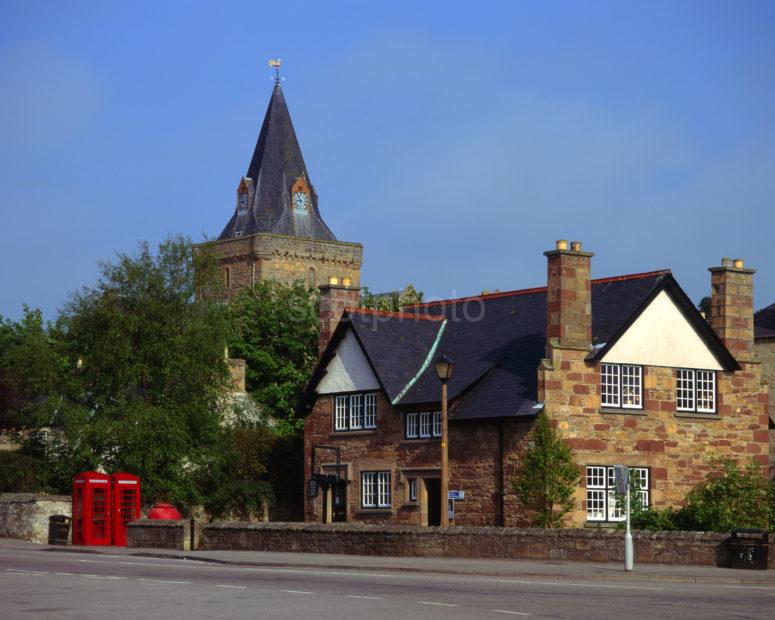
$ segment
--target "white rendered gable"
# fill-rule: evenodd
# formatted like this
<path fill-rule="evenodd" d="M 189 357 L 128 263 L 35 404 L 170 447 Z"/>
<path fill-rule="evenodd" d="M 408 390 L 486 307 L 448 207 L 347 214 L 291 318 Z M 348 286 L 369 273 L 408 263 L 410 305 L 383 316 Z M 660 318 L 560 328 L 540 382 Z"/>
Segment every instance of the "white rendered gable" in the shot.
<path fill-rule="evenodd" d="M 336 353 L 327 366 L 326 373 L 318 385 L 316 390 L 317 394 L 326 394 L 357 391 L 376 390 L 380 389 L 379 383 L 367 359 L 352 330 L 348 329 L 345 336 L 336 349 Z"/>
<path fill-rule="evenodd" d="M 719 362 L 678 308 L 667 293 L 663 289 L 608 352 L 602 361 L 612 363 L 721 370 Z"/>

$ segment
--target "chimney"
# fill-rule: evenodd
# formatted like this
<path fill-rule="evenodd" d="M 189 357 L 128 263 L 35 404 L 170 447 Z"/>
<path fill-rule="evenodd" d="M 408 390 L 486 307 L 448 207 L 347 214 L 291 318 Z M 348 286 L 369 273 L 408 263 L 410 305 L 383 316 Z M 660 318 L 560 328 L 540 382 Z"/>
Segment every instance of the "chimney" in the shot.
<path fill-rule="evenodd" d="M 753 309 L 753 275 L 756 270 L 745 268 L 743 259 L 723 258 L 720 267 L 709 267 L 712 288 L 710 325 L 738 362 L 753 361 L 754 330 Z"/>
<path fill-rule="evenodd" d="M 360 288 L 337 284 L 333 283 L 320 286 L 319 333 L 319 356 L 322 354 L 335 330 L 345 308 L 354 308 L 360 306 Z M 349 283 L 349 278 L 345 278 L 345 280 Z"/>
<path fill-rule="evenodd" d="M 578 241 L 572 241 L 568 250 L 568 240 L 557 240 L 555 250 L 544 252 L 548 260 L 547 291 L 547 325 L 546 330 L 547 340 L 556 339 L 561 347 L 589 349 L 592 342 L 591 291 L 590 270 L 592 253 L 582 251 L 582 244 Z"/>

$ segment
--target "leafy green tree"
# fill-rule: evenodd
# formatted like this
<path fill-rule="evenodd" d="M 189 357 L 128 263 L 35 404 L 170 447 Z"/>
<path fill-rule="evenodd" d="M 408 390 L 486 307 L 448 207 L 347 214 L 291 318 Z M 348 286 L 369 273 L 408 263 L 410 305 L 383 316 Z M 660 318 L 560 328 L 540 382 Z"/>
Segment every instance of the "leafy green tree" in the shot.
<path fill-rule="evenodd" d="M 512 487 L 524 505 L 534 513 L 534 525 L 546 528 L 562 526 L 563 519 L 573 508 L 575 491 L 579 481 L 579 469 L 573 460 L 572 453 L 552 425 L 546 414 L 543 412 L 537 416 L 530 442 L 525 452 L 521 471 L 512 482 Z"/>
<path fill-rule="evenodd" d="M 15 376 L 25 376 L 30 392 L 36 431 L 28 434 L 21 452 L 41 461 L 40 484 L 44 489 L 66 491 L 75 472 L 100 467 L 108 471 L 129 471 L 142 476 L 145 500 L 153 501 L 163 497 L 182 505 L 202 503 L 201 480 L 219 458 L 221 409 L 228 375 L 223 353 L 231 331 L 225 306 L 215 301 L 194 298 L 196 290 L 217 285 L 210 257 L 194 253 L 190 240 L 175 236 L 162 242 L 154 253 L 145 242 L 134 255 L 120 254 L 115 261 L 102 264 L 98 283 L 73 295 L 53 327 L 28 331 L 39 334 L 16 347 Z M 47 360 L 43 368 L 34 370 L 41 359 Z M 39 317 L 29 316 L 29 323 L 39 322 Z"/>
<path fill-rule="evenodd" d="M 406 306 L 423 302 L 424 293 L 416 290 L 412 284 L 408 284 L 402 291 L 397 291 L 379 294 L 372 293 L 368 287 L 363 287 L 361 295 L 361 306 L 366 308 L 386 311 L 397 312 L 403 310 Z"/>
<path fill-rule="evenodd" d="M 305 384 L 308 380 L 317 357 L 318 347 L 318 304 L 316 294 L 300 281 L 288 285 L 267 279 L 245 289 L 230 300 L 229 311 L 234 330 L 229 343 L 230 356 L 246 359 L 246 387 L 264 412 L 277 420 L 277 432 L 281 434 L 298 433 L 303 427 L 303 420 L 296 418 L 296 409 Z"/>

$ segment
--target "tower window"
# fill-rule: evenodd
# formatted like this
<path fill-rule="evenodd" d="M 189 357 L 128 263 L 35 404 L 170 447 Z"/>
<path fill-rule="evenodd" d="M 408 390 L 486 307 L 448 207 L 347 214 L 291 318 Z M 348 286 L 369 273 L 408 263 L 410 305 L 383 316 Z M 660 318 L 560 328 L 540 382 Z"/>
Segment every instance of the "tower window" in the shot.
<path fill-rule="evenodd" d="M 226 266 L 225 271 L 225 289 L 229 289 L 231 285 L 231 279 L 230 268 Z"/>
<path fill-rule="evenodd" d="M 311 266 L 308 271 L 308 286 L 311 288 L 315 288 L 317 285 L 317 278 L 315 269 Z"/>

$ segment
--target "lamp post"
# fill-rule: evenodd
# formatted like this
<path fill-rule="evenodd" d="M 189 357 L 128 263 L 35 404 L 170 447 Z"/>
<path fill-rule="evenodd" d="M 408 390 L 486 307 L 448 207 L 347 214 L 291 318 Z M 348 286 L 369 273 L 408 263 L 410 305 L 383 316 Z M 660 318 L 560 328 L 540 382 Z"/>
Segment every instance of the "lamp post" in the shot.
<path fill-rule="evenodd" d="M 454 369 L 455 364 L 445 355 L 441 355 L 434 363 L 437 375 L 442 385 L 441 412 L 441 500 L 441 504 L 440 527 L 447 527 L 449 523 L 448 512 L 448 448 L 447 444 L 448 438 L 447 407 L 447 383 L 451 377 Z"/>

